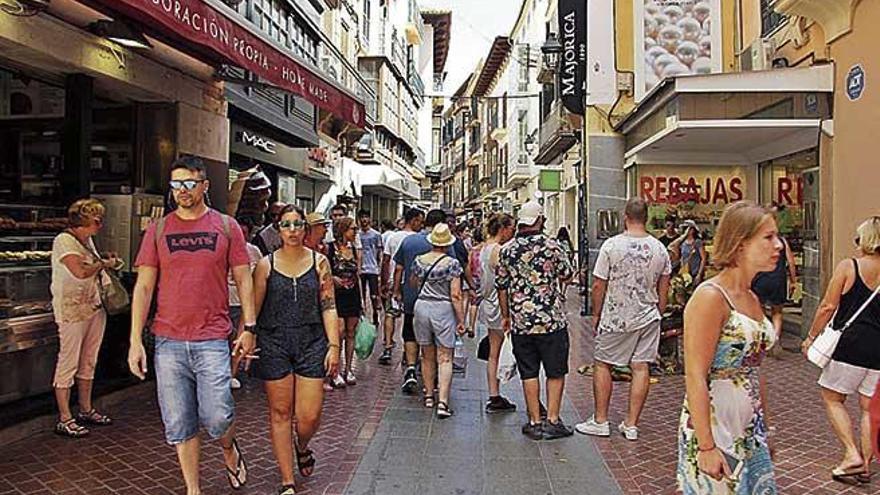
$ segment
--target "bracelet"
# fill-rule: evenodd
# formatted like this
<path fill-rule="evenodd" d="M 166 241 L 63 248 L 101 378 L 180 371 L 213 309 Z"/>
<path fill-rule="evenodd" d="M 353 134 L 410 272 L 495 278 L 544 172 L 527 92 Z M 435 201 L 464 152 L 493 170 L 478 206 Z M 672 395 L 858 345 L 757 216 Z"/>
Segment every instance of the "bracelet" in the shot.
<path fill-rule="evenodd" d="M 340 348 L 340 346 L 339 344 L 331 343 L 327 346 L 331 348 L 333 348 L 334 347 L 338 349 Z"/>
<path fill-rule="evenodd" d="M 712 446 L 710 448 L 706 449 L 700 448 L 698 444 L 697 448 L 698 452 L 708 452 L 712 451 L 716 449 L 716 444 L 713 442 Z"/>

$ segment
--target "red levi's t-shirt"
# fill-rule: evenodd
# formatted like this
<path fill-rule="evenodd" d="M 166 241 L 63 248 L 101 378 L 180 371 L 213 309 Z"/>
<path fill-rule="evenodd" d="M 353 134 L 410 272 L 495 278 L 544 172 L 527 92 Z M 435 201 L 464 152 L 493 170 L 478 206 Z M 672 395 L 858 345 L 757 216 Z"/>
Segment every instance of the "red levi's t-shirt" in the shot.
<path fill-rule="evenodd" d="M 155 335 L 176 340 L 195 341 L 226 339 L 230 331 L 227 273 L 231 267 L 248 266 L 249 260 L 243 235 L 233 219 L 229 219 L 229 232 L 225 234 L 221 214 L 215 210 L 210 210 L 197 220 L 183 220 L 175 212 L 166 216 L 161 239 L 157 244 L 155 237 L 157 222 L 153 223 L 146 231 L 135 263 L 136 267 L 144 266 L 157 267 L 159 271 L 157 311 L 151 329 Z"/>

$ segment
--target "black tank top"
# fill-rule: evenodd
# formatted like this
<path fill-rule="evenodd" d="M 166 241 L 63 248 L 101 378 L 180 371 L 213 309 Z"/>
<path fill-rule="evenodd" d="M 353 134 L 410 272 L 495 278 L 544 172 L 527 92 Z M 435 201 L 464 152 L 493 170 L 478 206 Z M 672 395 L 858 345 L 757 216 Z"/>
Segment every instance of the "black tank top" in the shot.
<path fill-rule="evenodd" d="M 269 255 L 271 268 L 267 283 L 266 292 L 258 323 L 261 329 L 285 328 L 315 325 L 323 322 L 320 307 L 320 283 L 316 267 L 316 255 L 312 251 L 312 267 L 299 277 L 289 277 L 277 271 L 274 265 L 274 253 Z"/>
<path fill-rule="evenodd" d="M 843 332 L 833 355 L 833 360 L 865 368 L 880 370 L 880 295 L 877 295 L 847 330 Z M 839 330 L 872 294 L 873 290 L 865 284 L 860 274 L 858 262 L 853 258 L 856 279 L 849 291 L 842 295 L 833 327 Z"/>

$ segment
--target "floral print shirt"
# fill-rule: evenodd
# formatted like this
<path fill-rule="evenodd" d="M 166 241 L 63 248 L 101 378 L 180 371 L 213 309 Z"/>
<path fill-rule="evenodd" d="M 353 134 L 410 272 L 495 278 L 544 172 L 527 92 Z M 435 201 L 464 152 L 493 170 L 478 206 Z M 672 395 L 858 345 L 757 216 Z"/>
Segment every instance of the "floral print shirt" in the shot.
<path fill-rule="evenodd" d="M 516 237 L 502 247 L 496 272 L 495 286 L 499 290 L 506 290 L 511 318 L 511 332 L 516 335 L 526 335 L 547 334 L 567 330 L 567 321 L 563 308 L 560 279 L 570 279 L 574 273 L 569 257 L 558 242 L 541 234 L 533 234 Z"/>

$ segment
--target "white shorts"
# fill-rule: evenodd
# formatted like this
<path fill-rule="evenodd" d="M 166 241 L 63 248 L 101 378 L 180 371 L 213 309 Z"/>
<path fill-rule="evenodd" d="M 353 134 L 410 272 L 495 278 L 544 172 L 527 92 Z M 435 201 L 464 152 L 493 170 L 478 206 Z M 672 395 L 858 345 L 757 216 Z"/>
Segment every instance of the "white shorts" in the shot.
<path fill-rule="evenodd" d="M 866 397 L 872 397 L 880 377 L 880 371 L 860 367 L 837 361 L 831 360 L 824 368 L 817 383 L 824 388 L 846 395 L 850 395 L 856 391 L 860 394 Z"/>
<path fill-rule="evenodd" d="M 605 332 L 598 335 L 595 340 L 594 360 L 616 366 L 626 366 L 632 363 L 649 363 L 657 360 L 661 330 L 659 319 L 641 328 L 625 332 Z"/>

